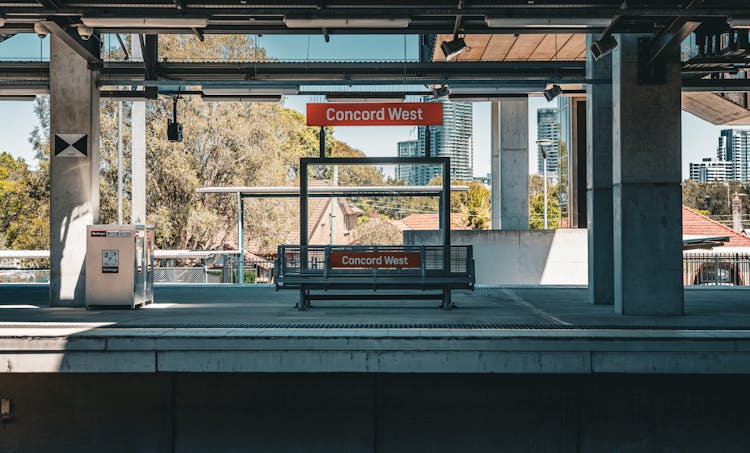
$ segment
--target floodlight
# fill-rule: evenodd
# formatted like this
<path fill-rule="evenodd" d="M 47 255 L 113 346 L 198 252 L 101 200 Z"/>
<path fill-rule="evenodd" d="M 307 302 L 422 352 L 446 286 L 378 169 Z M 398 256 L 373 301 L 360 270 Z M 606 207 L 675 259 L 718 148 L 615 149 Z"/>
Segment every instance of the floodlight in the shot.
<path fill-rule="evenodd" d="M 408 18 L 384 18 L 380 19 L 376 18 L 304 18 L 284 17 L 284 23 L 289 28 L 407 28 L 411 20 Z"/>
<path fill-rule="evenodd" d="M 597 40 L 591 43 L 590 49 L 595 60 L 598 60 L 612 52 L 617 46 L 618 44 L 615 38 L 610 34 L 608 34 Z"/>
<path fill-rule="evenodd" d="M 454 35 L 454 39 L 450 41 L 443 41 L 440 47 L 446 58 L 446 60 L 451 60 L 468 49 L 464 40 L 464 39 Z"/>
<path fill-rule="evenodd" d="M 116 17 L 84 17 L 80 20 L 85 26 L 95 28 L 205 28 L 208 24 L 208 18 L 138 18 Z"/>
<path fill-rule="evenodd" d="M 449 96 L 451 92 L 448 86 L 447 85 L 443 85 L 443 86 L 435 88 L 433 91 L 433 97 L 437 99 L 442 98 Z"/>
<path fill-rule="evenodd" d="M 548 102 L 550 102 L 562 93 L 562 89 L 559 85 L 555 84 L 551 88 L 544 90 L 543 94 Z"/>
<path fill-rule="evenodd" d="M 487 27 L 494 28 L 579 28 L 583 29 L 590 28 L 603 28 L 608 26 L 611 21 L 609 18 L 590 18 L 586 19 L 574 18 L 486 18 Z"/>

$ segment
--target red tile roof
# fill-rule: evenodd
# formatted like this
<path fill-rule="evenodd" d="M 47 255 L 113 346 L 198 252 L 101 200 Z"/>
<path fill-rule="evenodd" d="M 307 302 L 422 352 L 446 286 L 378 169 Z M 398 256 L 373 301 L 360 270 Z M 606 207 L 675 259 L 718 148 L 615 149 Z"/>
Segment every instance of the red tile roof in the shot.
<path fill-rule="evenodd" d="M 683 235 L 690 235 L 712 237 L 728 236 L 731 239 L 724 245 L 731 247 L 750 247 L 750 237 L 744 235 L 736 232 L 730 228 L 707 217 L 683 205 L 682 214 L 682 223 Z"/>
<path fill-rule="evenodd" d="M 393 221 L 391 222 L 401 230 L 439 230 L 439 223 L 438 214 L 434 213 L 435 214 L 412 214 L 398 221 Z M 461 213 L 451 213 L 451 229 L 469 229 L 463 222 Z"/>

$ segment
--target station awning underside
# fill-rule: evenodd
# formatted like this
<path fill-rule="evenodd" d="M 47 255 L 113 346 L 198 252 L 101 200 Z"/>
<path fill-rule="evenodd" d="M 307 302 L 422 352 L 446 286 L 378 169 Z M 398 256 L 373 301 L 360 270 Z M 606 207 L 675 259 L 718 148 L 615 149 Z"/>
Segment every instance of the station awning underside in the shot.
<path fill-rule="evenodd" d="M 203 33 L 320 33 L 322 29 L 331 34 L 346 33 L 408 33 L 429 34 L 450 33 L 460 14 L 462 33 L 529 32 L 529 19 L 535 31 L 572 29 L 580 32 L 581 26 L 593 31 L 602 31 L 613 19 L 618 18 L 614 32 L 649 32 L 666 26 L 674 18 L 688 13 L 692 16 L 750 18 L 750 12 L 742 1 L 716 0 L 709 2 L 688 2 L 684 0 L 599 0 L 584 2 L 550 1 L 462 2 L 454 0 L 409 1 L 375 0 L 366 2 L 303 0 L 292 2 L 266 1 L 239 1 L 138 0 L 99 2 L 84 2 L 60 0 L 38 0 L 25 2 L 0 1 L 0 10 L 5 13 L 7 33 L 32 31 L 34 22 L 41 20 L 79 21 L 83 18 L 116 20 L 92 22 L 99 32 L 113 32 L 190 33 L 195 29 Z M 158 21 L 166 18 L 181 18 L 182 22 Z M 133 22 L 130 18 L 151 19 L 144 23 Z"/>
<path fill-rule="evenodd" d="M 341 87 L 351 87 L 354 99 L 379 99 L 430 95 L 434 86 L 449 85 L 453 100 L 486 100 L 507 95 L 540 93 L 551 84 L 561 84 L 568 93 L 582 94 L 585 85 L 599 82 L 585 78 L 586 33 L 652 33 L 669 37 L 672 27 L 682 19 L 701 24 L 750 24 L 750 5 L 743 1 L 725 0 L 694 2 L 670 0 L 607 0 L 573 3 L 556 1 L 523 2 L 391 1 L 352 2 L 340 1 L 299 1 L 292 4 L 270 1 L 213 2 L 150 0 L 83 3 L 59 0 L 39 0 L 35 2 L 0 2 L 0 41 L 15 33 L 30 33 L 40 24 L 70 42 L 98 73 L 97 82 L 103 97 L 137 98 L 179 94 L 208 96 L 207 87 L 226 91 L 225 100 L 275 100 L 279 95 L 298 94 L 345 97 Z M 190 34 L 203 41 L 205 34 L 324 34 L 422 34 L 419 61 L 363 62 L 196 61 L 190 62 L 165 61 L 156 51 L 143 62 L 103 61 L 98 54 L 87 49 L 94 40 L 80 41 L 77 33 L 81 26 L 89 27 L 93 33 Z M 717 93 L 750 91 L 750 78 L 725 78 L 720 75 L 748 69 L 750 62 L 747 54 L 693 59 L 683 63 L 683 109 L 715 124 L 750 125 L 750 110 Z M 0 97 L 27 96 L 48 92 L 49 70 L 46 62 L 5 62 L 0 62 Z M 445 62 L 438 44 L 457 33 L 466 39 L 469 50 L 458 56 L 457 61 Z"/>

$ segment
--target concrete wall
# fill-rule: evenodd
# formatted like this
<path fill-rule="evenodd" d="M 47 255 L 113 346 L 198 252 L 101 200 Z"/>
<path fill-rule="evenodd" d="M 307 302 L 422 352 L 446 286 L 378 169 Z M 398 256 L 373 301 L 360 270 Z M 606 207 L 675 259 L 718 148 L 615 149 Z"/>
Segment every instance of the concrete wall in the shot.
<path fill-rule="evenodd" d="M 451 232 L 451 240 L 453 245 L 473 245 L 475 259 L 477 284 L 565 284 L 586 285 L 588 272 L 587 241 L 587 229 L 559 229 L 557 230 L 460 230 Z M 440 244 L 440 231 L 404 231 L 404 245 Z"/>
<path fill-rule="evenodd" d="M 0 375 L 0 396 L 13 399 L 12 421 L 0 430 L 0 449 L 4 452 L 200 452 L 477 452 L 520 451 L 539 452 L 746 451 L 750 441 L 750 400 L 746 376 L 661 376 L 615 375 L 590 376 L 470 375 L 252 374 L 10 375 Z"/>

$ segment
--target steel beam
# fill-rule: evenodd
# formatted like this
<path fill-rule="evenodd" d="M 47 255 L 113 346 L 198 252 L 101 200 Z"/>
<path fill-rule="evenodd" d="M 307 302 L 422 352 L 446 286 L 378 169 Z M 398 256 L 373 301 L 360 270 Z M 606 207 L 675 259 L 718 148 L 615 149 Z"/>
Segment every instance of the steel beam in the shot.
<path fill-rule="evenodd" d="M 90 42 L 93 38 L 94 43 L 91 44 L 76 37 L 64 29 L 58 24 L 52 21 L 41 21 L 42 26 L 47 29 L 50 33 L 54 34 L 58 37 L 75 52 L 86 60 L 90 64 L 96 65 L 101 62 L 99 58 L 98 45 L 98 36 L 91 36 Z"/>

